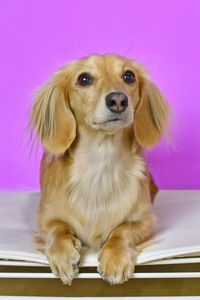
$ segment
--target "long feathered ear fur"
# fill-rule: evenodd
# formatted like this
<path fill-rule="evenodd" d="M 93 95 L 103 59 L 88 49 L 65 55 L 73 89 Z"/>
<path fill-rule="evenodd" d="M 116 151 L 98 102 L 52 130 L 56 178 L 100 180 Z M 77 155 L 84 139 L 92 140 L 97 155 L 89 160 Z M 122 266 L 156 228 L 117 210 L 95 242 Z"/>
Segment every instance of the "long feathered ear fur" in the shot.
<path fill-rule="evenodd" d="M 163 134 L 167 128 L 167 123 L 169 115 L 169 108 L 167 103 L 164 97 L 161 93 L 156 85 L 146 76 L 144 72 L 142 72 L 142 78 L 140 78 L 140 98 L 137 106 L 135 110 L 135 117 L 133 126 L 134 128 L 134 135 L 137 141 L 142 147 L 146 148 L 150 148 L 158 142 Z"/>
<path fill-rule="evenodd" d="M 36 133 L 39 137 L 45 149 L 49 152 L 53 154 L 59 155 L 64 153 L 70 146 L 74 140 L 76 136 L 76 121 L 74 116 L 70 108 L 67 95 L 67 78 L 62 70 L 54 74 L 54 75 L 36 94 L 35 100 L 32 107 L 29 125 L 30 129 L 35 129 Z"/>

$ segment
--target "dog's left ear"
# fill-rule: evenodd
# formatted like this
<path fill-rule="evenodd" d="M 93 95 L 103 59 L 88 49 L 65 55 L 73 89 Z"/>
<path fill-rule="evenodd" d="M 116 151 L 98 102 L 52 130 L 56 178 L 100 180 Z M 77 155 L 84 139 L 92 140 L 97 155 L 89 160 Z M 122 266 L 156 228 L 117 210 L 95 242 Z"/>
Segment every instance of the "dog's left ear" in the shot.
<path fill-rule="evenodd" d="M 134 128 L 134 135 L 137 141 L 142 147 L 146 148 L 150 148 L 158 142 L 165 131 L 167 127 L 167 123 L 168 119 L 169 111 L 168 105 L 164 97 L 161 93 L 158 88 L 148 77 L 144 75 L 143 78 L 140 78 L 139 91 L 139 101 L 135 109 L 135 117 L 133 126 Z"/>

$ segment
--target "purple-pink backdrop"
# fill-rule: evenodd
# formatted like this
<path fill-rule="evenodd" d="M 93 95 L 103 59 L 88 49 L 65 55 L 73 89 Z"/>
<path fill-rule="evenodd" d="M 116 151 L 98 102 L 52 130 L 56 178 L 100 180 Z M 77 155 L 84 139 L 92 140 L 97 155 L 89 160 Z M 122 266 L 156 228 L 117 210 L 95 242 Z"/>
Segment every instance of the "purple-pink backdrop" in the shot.
<path fill-rule="evenodd" d="M 173 127 L 173 137 L 174 141 L 172 146 L 162 142 L 153 150 L 148 153 L 152 172 L 160 187 L 167 189 L 200 189 L 200 99 L 199 95 L 200 81 L 199 77 L 200 69 L 200 0 L 170 0 L 166 1 L 154 0 L 149 1 L 139 0 L 98 0 L 72 0 L 41 0 L 0 0 L 0 144 L 0 189 L 38 189 L 39 156 L 29 156 L 28 146 L 23 137 L 23 131 L 26 125 L 26 113 L 31 101 L 31 92 L 48 78 L 51 73 L 64 63 L 73 59 L 93 53 L 104 53 L 111 52 L 138 59 L 148 67 L 152 76 L 169 100 L 174 111 L 176 123 Z"/>

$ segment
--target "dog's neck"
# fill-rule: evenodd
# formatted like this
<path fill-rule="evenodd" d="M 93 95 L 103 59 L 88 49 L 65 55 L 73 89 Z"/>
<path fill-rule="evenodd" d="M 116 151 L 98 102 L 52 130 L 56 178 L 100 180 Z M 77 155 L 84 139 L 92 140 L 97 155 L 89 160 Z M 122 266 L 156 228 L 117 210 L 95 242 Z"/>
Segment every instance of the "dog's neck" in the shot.
<path fill-rule="evenodd" d="M 124 149 L 129 150 L 133 152 L 138 152 L 138 148 L 135 142 L 131 132 L 130 128 L 124 128 L 114 132 L 107 132 L 102 130 L 100 131 L 88 128 L 84 127 L 79 127 L 78 132 L 77 138 L 73 145 L 72 144 L 71 151 L 69 152 L 73 153 L 77 149 L 84 148 L 88 150 L 89 149 L 96 151 L 98 149 L 108 147 L 108 152 L 110 147 L 114 146 L 112 147 L 116 150 Z"/>

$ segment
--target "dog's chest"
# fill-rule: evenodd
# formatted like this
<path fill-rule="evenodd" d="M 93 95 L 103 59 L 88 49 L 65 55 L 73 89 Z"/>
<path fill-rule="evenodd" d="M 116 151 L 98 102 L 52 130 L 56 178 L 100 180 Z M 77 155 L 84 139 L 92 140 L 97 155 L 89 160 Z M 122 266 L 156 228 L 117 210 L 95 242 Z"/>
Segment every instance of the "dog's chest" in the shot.
<path fill-rule="evenodd" d="M 113 200 L 113 197 L 119 194 L 119 191 L 122 191 L 127 183 L 127 175 L 129 167 L 128 164 L 128 154 L 122 154 L 118 146 L 119 145 L 114 146 L 112 142 L 107 141 L 97 146 L 92 146 L 84 148 L 78 149 L 74 157 L 74 162 L 71 175 L 70 182 L 72 186 L 76 187 L 76 191 L 81 194 L 81 201 L 84 205 L 88 203 L 93 206 L 101 206 L 102 202 L 108 203 Z"/>
<path fill-rule="evenodd" d="M 143 176 L 144 165 L 141 159 L 134 157 L 132 152 L 123 153 L 124 150 L 122 146 L 107 141 L 101 144 L 97 147 L 89 147 L 78 149 L 75 154 L 70 179 L 68 183 L 69 196 L 68 201 L 78 211 L 81 216 L 81 222 L 73 220 L 74 226 L 78 236 L 88 244 L 98 243 L 99 235 L 103 240 L 106 238 L 103 233 L 109 234 L 113 227 L 119 224 L 128 214 L 137 197 L 138 177 Z"/>

